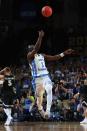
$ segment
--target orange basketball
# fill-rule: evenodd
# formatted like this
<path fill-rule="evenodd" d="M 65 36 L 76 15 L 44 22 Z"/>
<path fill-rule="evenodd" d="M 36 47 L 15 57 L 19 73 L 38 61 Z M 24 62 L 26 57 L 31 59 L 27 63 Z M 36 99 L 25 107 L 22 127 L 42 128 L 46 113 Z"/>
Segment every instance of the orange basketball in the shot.
<path fill-rule="evenodd" d="M 42 15 L 45 17 L 50 17 L 52 15 L 52 11 L 53 12 L 51 7 L 49 6 L 44 6 L 41 11 Z"/>

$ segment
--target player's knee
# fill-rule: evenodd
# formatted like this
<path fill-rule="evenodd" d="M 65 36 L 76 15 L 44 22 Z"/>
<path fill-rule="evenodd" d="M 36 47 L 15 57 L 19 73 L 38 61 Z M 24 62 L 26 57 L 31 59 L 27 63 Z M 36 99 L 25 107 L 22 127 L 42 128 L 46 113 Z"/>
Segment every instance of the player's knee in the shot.
<path fill-rule="evenodd" d="M 44 95 L 42 94 L 45 92 L 41 91 L 42 92 L 36 91 L 36 97 L 40 97 Z"/>
<path fill-rule="evenodd" d="M 40 97 L 43 96 L 44 92 L 44 88 L 40 87 L 39 86 L 36 90 L 36 97 Z"/>

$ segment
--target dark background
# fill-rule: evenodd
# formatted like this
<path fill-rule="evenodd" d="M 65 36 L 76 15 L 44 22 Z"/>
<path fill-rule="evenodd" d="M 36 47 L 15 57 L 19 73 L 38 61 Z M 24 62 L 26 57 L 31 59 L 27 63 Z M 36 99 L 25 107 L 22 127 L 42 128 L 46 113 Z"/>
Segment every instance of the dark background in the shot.
<path fill-rule="evenodd" d="M 4 64 L 16 64 L 21 63 L 21 58 L 26 58 L 27 50 L 27 48 L 29 44 L 35 44 L 36 41 L 38 37 L 38 30 L 39 30 L 43 29 L 45 33 L 44 40 L 43 38 L 42 46 L 40 51 L 45 53 L 52 54 L 61 53 L 59 52 L 63 51 L 68 48 L 72 48 L 81 51 L 82 55 L 86 55 L 87 49 L 86 50 L 87 41 L 86 37 L 87 31 L 87 14 L 86 1 L 84 0 L 83 1 L 79 0 L 4 0 L 0 0 L 0 61 L 1 65 Z M 50 18 L 46 18 L 41 15 L 41 10 L 44 5 L 50 5 L 53 9 L 53 14 Z"/>

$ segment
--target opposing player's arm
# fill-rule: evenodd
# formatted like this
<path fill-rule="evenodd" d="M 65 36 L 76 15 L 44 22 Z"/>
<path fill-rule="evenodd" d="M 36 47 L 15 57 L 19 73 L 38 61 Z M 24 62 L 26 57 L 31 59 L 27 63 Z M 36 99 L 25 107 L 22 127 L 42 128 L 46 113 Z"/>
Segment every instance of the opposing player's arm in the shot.
<path fill-rule="evenodd" d="M 9 68 L 10 67 L 6 67 L 0 71 L 0 74 L 4 74 L 6 70 L 7 71 Z"/>
<path fill-rule="evenodd" d="M 34 53 L 35 54 L 39 51 L 41 44 L 43 36 L 44 36 L 44 32 L 42 31 L 43 30 L 39 31 L 39 36 L 35 45 L 32 51 L 30 52 L 28 52 L 27 57 L 28 61 L 29 60 L 34 57 Z"/>
<path fill-rule="evenodd" d="M 71 49 L 67 49 L 69 50 L 65 50 L 64 52 L 57 55 L 53 55 L 52 57 L 52 55 L 48 55 L 44 54 L 44 58 L 49 61 L 55 61 L 60 59 L 67 55 L 69 55 L 73 53 L 75 51 Z"/>
<path fill-rule="evenodd" d="M 4 73 L 6 69 L 7 68 L 5 68 L 1 70 L 0 73 L 0 74 L 4 74 Z"/>

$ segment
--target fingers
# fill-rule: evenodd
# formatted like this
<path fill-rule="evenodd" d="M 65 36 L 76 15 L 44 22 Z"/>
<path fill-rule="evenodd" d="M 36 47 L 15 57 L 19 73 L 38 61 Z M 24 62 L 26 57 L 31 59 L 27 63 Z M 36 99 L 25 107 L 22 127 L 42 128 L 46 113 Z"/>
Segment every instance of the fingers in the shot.
<path fill-rule="evenodd" d="M 76 50 L 70 49 L 67 50 L 71 52 L 75 51 Z"/>
<path fill-rule="evenodd" d="M 71 49 L 68 49 L 67 52 L 68 54 L 79 55 L 79 52 L 75 50 Z"/>
<path fill-rule="evenodd" d="M 78 52 L 76 50 L 70 49 L 72 53 Z"/>
<path fill-rule="evenodd" d="M 41 32 L 45 32 L 42 30 L 38 31 Z"/>
<path fill-rule="evenodd" d="M 68 49 L 67 52 L 68 52 L 72 53 L 76 51 L 72 49 Z"/>
<path fill-rule="evenodd" d="M 42 30 L 40 31 L 39 32 L 39 36 L 44 36 L 44 31 Z"/>

